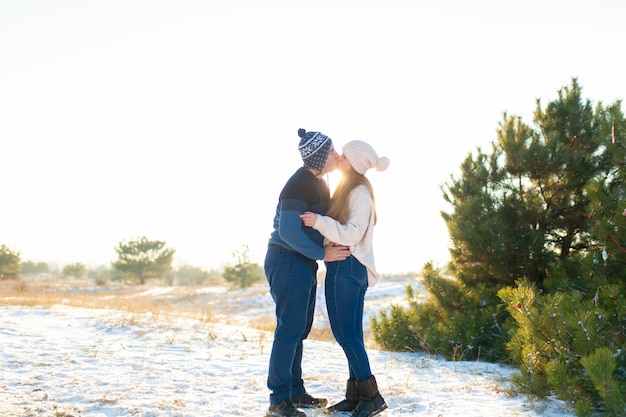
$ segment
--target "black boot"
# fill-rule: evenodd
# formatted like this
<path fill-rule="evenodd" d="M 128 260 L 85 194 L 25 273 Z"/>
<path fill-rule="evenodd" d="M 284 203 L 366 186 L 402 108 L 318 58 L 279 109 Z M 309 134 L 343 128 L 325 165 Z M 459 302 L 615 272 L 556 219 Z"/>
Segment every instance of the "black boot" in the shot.
<path fill-rule="evenodd" d="M 376 381 L 373 375 L 364 380 L 355 382 L 359 396 L 359 402 L 351 415 L 354 417 L 370 417 L 378 414 L 386 409 L 387 405 L 379 392 Z"/>
<path fill-rule="evenodd" d="M 352 379 L 347 379 L 345 399 L 336 404 L 329 407 L 325 410 L 325 413 L 345 412 L 352 411 L 355 409 L 359 401 L 359 396 L 356 385 L 356 381 Z"/>

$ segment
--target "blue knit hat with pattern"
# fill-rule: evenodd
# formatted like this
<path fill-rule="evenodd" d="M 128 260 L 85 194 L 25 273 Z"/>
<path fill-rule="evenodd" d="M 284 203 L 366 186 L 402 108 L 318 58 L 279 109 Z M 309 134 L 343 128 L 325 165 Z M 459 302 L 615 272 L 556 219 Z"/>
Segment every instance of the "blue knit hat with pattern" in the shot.
<path fill-rule="evenodd" d="M 305 167 L 313 169 L 321 172 L 326 165 L 330 152 L 332 141 L 329 137 L 319 132 L 308 132 L 304 129 L 299 129 L 298 134 L 301 139 L 298 148 L 301 154 Z"/>

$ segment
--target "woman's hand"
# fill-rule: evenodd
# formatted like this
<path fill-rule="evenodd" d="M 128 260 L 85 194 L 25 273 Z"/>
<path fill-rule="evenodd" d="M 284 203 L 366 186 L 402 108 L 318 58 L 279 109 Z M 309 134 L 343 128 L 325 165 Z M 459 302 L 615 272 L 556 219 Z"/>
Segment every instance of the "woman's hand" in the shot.
<path fill-rule="evenodd" d="M 306 212 L 305 212 L 299 216 L 303 221 L 304 225 L 308 227 L 313 227 L 315 223 L 317 218 L 317 214 L 308 211 Z"/>
<path fill-rule="evenodd" d="M 323 260 L 326 262 L 342 261 L 351 255 L 349 247 L 330 242 L 325 248 L 325 255 Z"/>

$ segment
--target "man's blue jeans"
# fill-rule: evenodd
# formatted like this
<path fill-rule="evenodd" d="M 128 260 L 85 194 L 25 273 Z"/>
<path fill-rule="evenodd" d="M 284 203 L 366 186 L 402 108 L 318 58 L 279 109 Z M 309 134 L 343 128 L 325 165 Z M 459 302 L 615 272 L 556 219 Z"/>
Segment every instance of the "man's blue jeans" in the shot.
<path fill-rule="evenodd" d="M 359 381 L 366 379 L 371 376 L 371 369 L 364 343 L 363 334 L 363 319 L 364 299 L 368 285 L 367 269 L 353 255 L 342 261 L 326 263 L 327 272 L 325 282 L 325 293 L 327 309 L 332 332 L 337 342 L 343 349 L 348 361 L 350 378 Z"/>
<path fill-rule="evenodd" d="M 274 334 L 274 339 L 270 358 L 267 385 L 271 392 L 270 397 L 270 404 L 276 404 L 283 400 L 304 394 L 305 390 L 302 375 L 302 366 L 303 340 L 307 338 L 312 326 L 315 307 L 317 284 L 317 262 L 305 257 L 298 253 L 275 245 L 269 245 L 264 264 L 265 274 L 270 286 L 270 292 L 275 303 L 277 324 Z"/>

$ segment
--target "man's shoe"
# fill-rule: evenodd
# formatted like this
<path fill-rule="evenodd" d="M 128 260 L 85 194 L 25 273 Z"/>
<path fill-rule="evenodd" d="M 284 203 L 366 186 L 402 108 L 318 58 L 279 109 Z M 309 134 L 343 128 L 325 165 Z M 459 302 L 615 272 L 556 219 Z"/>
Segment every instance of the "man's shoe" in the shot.
<path fill-rule="evenodd" d="M 306 417 L 305 413 L 295 407 L 293 403 L 289 400 L 284 400 L 278 403 L 270 405 L 268 410 L 265 417 Z"/>
<path fill-rule="evenodd" d="M 306 392 L 305 394 L 291 398 L 292 403 L 297 407 L 308 408 L 324 408 L 328 403 L 327 399 L 321 398 L 315 398 Z"/>

